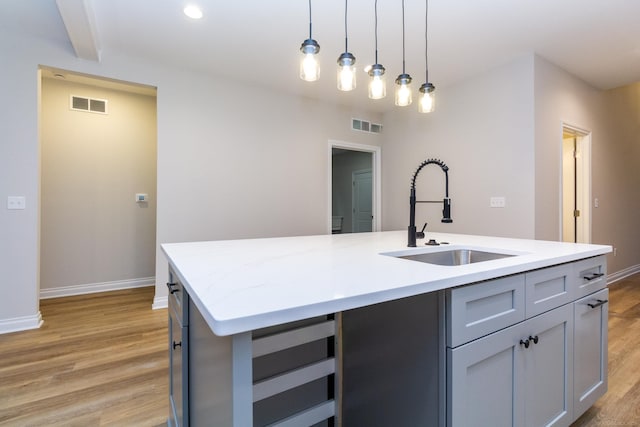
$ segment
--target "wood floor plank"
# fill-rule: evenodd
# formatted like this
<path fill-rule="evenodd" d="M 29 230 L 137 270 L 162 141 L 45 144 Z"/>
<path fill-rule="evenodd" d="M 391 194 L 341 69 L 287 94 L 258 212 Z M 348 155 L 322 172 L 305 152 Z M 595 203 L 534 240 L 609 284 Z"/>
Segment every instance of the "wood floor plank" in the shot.
<path fill-rule="evenodd" d="M 154 289 L 150 287 L 129 290 L 45 300 L 41 301 L 41 311 L 45 322 L 41 329 L 4 335 L 0 335 L 2 354 L 0 360 L 0 425 L 15 426 L 105 426 L 109 425 L 130 426 L 156 426 L 165 424 L 168 414 L 167 310 L 151 310 Z"/>

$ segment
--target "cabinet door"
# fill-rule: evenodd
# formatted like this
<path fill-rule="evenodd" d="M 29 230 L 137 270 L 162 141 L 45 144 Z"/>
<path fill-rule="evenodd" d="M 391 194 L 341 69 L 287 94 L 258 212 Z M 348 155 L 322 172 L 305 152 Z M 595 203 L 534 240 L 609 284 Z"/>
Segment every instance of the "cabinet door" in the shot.
<path fill-rule="evenodd" d="M 574 346 L 574 420 L 594 404 L 597 399 L 607 391 L 607 351 L 608 333 L 607 329 L 608 309 L 608 289 L 604 289 L 596 293 L 575 302 L 574 305 L 575 325 Z"/>
<path fill-rule="evenodd" d="M 573 358 L 573 310 L 571 304 L 567 304 L 551 311 L 528 320 L 522 324 L 524 333 L 520 340 L 529 341 L 529 347 L 522 346 L 519 355 L 523 360 L 522 366 L 525 371 L 525 380 L 524 389 L 526 426 L 569 426 L 572 420 L 573 390 L 573 371 L 571 367 Z"/>
<path fill-rule="evenodd" d="M 568 426 L 572 420 L 573 382 L 571 365 L 573 354 L 573 306 L 569 304 L 454 349 L 448 349 L 448 426 Z"/>
<path fill-rule="evenodd" d="M 522 324 L 519 324 L 456 348 L 447 350 L 448 362 L 448 378 L 447 385 L 448 395 L 447 413 L 449 426 L 491 426 L 495 427 L 524 425 L 524 398 L 521 387 L 524 381 L 523 359 L 518 355 L 523 351 L 519 344 L 519 339 L 523 335 Z"/>
<path fill-rule="evenodd" d="M 186 339 L 188 332 L 186 326 L 182 328 L 174 310 L 169 310 L 169 389 L 170 411 L 168 422 L 168 426 L 175 427 L 188 426 L 187 387 L 188 375 L 187 356 L 187 348 L 188 344 Z"/>

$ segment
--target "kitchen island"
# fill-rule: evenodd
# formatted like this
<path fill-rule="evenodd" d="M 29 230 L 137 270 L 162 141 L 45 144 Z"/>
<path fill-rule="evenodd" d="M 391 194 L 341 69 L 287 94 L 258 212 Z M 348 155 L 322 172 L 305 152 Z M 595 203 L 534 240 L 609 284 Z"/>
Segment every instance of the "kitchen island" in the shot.
<path fill-rule="evenodd" d="M 603 255 L 611 251 L 610 246 L 575 244 L 478 236 L 430 233 L 426 236 L 447 244 L 406 249 L 406 231 L 170 244 L 161 245 L 170 263 L 170 311 L 172 372 L 172 424 L 233 426 L 274 425 L 313 425 L 327 418 L 326 425 L 531 425 L 542 424 L 568 425 L 606 391 L 606 262 Z M 495 259 L 459 265 L 442 265 L 405 258 L 410 255 L 458 250 L 501 255 Z"/>

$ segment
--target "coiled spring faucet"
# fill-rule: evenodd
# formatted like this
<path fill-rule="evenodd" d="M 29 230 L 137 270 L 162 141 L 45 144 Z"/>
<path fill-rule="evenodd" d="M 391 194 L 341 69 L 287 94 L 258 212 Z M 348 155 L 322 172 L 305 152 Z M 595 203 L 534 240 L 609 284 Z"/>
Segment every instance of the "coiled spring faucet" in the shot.
<path fill-rule="evenodd" d="M 438 159 L 427 159 L 421 163 L 415 172 L 411 180 L 410 201 L 410 214 L 408 230 L 408 247 L 416 247 L 416 238 L 418 234 L 416 230 L 415 221 L 415 217 L 416 203 L 443 203 L 443 217 L 441 221 L 444 223 L 452 223 L 451 214 L 451 200 L 448 193 L 448 166 L 442 161 Z M 417 201 L 415 185 L 416 179 L 420 171 L 428 164 L 434 164 L 440 166 L 445 174 L 445 197 L 442 202 L 438 201 Z M 422 232 L 421 238 L 425 236 Z"/>

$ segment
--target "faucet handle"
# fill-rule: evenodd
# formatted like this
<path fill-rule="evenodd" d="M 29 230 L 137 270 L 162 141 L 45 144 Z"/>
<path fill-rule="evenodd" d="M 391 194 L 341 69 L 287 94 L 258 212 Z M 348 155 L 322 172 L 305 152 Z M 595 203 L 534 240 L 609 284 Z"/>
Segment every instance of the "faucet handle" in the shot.
<path fill-rule="evenodd" d="M 417 232 L 416 233 L 416 238 L 424 238 L 425 236 L 424 230 L 425 230 L 427 226 L 427 222 L 425 222 L 423 227 L 421 231 Z"/>

